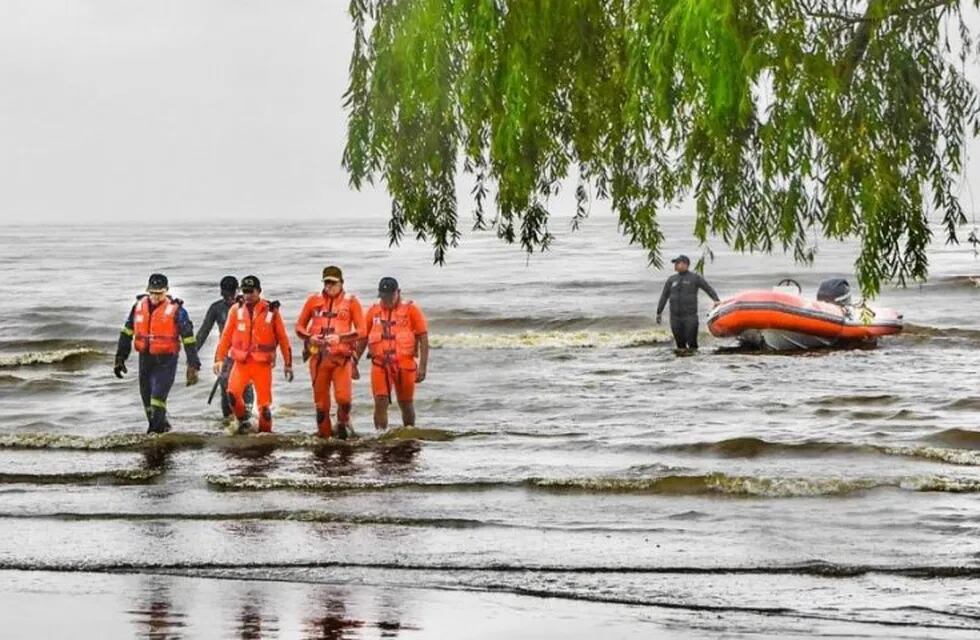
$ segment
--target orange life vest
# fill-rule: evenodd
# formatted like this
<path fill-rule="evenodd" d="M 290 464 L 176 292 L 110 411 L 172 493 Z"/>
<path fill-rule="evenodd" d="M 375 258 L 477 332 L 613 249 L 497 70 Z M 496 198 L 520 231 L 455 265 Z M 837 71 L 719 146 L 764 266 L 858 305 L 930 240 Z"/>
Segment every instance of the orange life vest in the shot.
<path fill-rule="evenodd" d="M 244 302 L 238 302 L 229 311 L 228 322 L 234 322 L 234 327 L 229 354 L 235 362 L 244 362 L 251 357 L 254 362 L 271 364 L 275 364 L 278 339 L 275 329 L 275 319 L 278 312 L 278 304 L 261 299 L 255 304 L 251 314 Z"/>
<path fill-rule="evenodd" d="M 313 301 L 314 307 L 309 327 L 309 335 L 323 337 L 333 334 L 345 335 L 351 331 L 351 303 L 354 297 L 346 292 L 337 297 L 333 298 L 325 296 L 321 293 L 312 294 L 307 302 Z M 330 356 L 349 357 L 354 353 L 354 342 L 345 340 L 329 346 L 327 352 Z"/>
<path fill-rule="evenodd" d="M 403 362 L 415 360 L 416 352 L 416 337 L 410 322 L 409 312 L 413 305 L 413 301 L 401 301 L 394 309 L 386 309 L 378 303 L 378 313 L 372 315 L 372 324 L 369 328 L 368 343 L 369 349 L 373 362 L 378 365 L 389 364 L 396 360 Z"/>
<path fill-rule="evenodd" d="M 169 297 L 151 310 L 149 296 L 140 299 L 134 312 L 133 321 L 133 338 L 136 351 L 153 355 L 172 354 L 178 354 L 180 350 L 179 329 L 177 323 L 177 315 L 182 303 L 178 300 Z"/>

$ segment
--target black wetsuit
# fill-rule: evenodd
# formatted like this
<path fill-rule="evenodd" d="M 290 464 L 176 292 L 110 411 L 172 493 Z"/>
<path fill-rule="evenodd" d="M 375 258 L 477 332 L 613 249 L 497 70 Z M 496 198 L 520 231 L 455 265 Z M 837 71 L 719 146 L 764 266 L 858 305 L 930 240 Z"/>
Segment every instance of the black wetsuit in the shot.
<path fill-rule="evenodd" d="M 160 433 L 170 430 L 170 425 L 167 419 L 166 402 L 175 379 L 178 361 L 178 354 L 152 354 L 140 351 L 138 358 L 138 372 L 140 391 L 147 418 L 149 433 Z M 177 329 L 186 354 L 188 367 L 200 369 L 201 364 L 198 356 L 192 322 L 183 306 L 179 306 L 176 317 Z M 131 351 L 134 331 L 134 313 L 143 296 L 140 295 L 130 312 L 117 342 L 116 363 L 124 363 Z M 151 303 L 150 312 L 157 307 Z M 168 304 L 169 299 L 160 304 Z"/>
<path fill-rule="evenodd" d="M 670 305 L 670 321 L 677 348 L 684 349 L 698 349 L 697 337 L 699 327 L 697 298 L 699 289 L 704 290 L 714 301 L 718 301 L 719 297 L 715 291 L 700 274 L 688 270 L 682 273 L 676 273 L 668 278 L 664 286 L 657 308 L 657 316 L 661 315 L 668 301 Z"/>
<path fill-rule="evenodd" d="M 229 310 L 236 302 L 235 298 L 221 298 L 210 305 L 198 332 L 196 340 L 198 349 L 202 347 L 208 338 L 213 327 L 217 324 L 219 334 L 223 331 Z M 227 394 L 227 381 L 231 363 L 230 359 L 226 359 L 223 372 L 220 378 L 222 412 L 224 417 L 230 417 L 233 413 Z M 248 385 L 243 395 L 246 405 L 253 405 L 254 393 L 252 385 Z"/>

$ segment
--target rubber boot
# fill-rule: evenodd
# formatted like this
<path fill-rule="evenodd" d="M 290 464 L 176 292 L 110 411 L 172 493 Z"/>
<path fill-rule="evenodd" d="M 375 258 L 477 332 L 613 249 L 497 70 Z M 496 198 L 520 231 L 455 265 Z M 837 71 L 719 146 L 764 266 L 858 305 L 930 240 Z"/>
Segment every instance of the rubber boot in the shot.
<path fill-rule="evenodd" d="M 271 407 L 266 406 L 261 408 L 260 407 L 258 424 L 259 432 L 266 433 L 270 433 L 272 430 L 272 418 Z"/>
<path fill-rule="evenodd" d="M 166 417 L 166 409 L 162 407 L 153 406 L 151 412 L 148 429 L 147 433 L 164 433 L 170 430 L 170 425 Z"/>
<path fill-rule="evenodd" d="M 332 428 L 329 414 L 325 411 L 317 408 L 316 413 L 316 419 L 318 431 L 318 435 L 322 438 L 329 439 L 332 435 Z"/>
<path fill-rule="evenodd" d="M 338 404 L 337 425 L 337 438 L 341 440 L 346 440 L 354 437 L 354 432 L 351 425 L 351 410 L 352 406 L 350 403 Z"/>

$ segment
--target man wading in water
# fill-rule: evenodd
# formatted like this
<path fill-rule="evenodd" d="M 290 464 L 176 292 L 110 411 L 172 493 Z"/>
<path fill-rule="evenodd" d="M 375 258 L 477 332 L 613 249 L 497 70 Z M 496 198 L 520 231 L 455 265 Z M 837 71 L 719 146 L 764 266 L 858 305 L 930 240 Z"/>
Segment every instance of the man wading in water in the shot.
<path fill-rule="evenodd" d="M 235 304 L 239 285 L 238 280 L 233 276 L 229 275 L 222 278 L 219 285 L 221 298 L 210 305 L 199 329 L 196 338 L 198 352 L 202 349 L 209 336 L 211 331 L 216 323 L 219 335 L 223 332 L 229 309 Z M 225 419 L 233 417 L 233 410 L 227 395 L 227 384 L 233 360 L 227 357 L 224 362 L 224 367 L 217 381 L 220 386 L 222 412 Z M 251 406 L 254 401 L 254 389 L 250 384 L 244 391 L 244 399 L 246 406 Z"/>
<path fill-rule="evenodd" d="M 700 274 L 689 271 L 690 259 L 685 255 L 680 255 L 672 260 L 676 273 L 668 278 L 665 284 L 658 304 L 656 319 L 657 324 L 662 323 L 662 312 L 669 299 L 670 306 L 670 325 L 678 349 L 698 349 L 697 339 L 699 326 L 697 297 L 699 288 L 704 290 L 716 304 L 720 300 L 715 291 Z"/>
<path fill-rule="evenodd" d="M 376 430 L 388 429 L 388 410 L 393 393 L 401 410 L 403 426 L 414 426 L 416 418 L 414 398 L 416 384 L 424 382 L 427 374 L 429 346 L 426 320 L 420 308 L 411 301 L 402 300 L 398 283 L 392 276 L 380 279 L 378 291 L 379 299 L 369 310 L 366 318 L 367 334 L 367 343 L 362 342 L 358 347 L 359 355 L 367 345 L 372 362 L 371 385 L 375 403 L 374 422 Z"/>
<path fill-rule="evenodd" d="M 138 295 L 119 336 L 113 371 L 116 378 L 122 378 L 127 371 L 125 363 L 133 345 L 139 354 L 138 363 L 140 392 L 148 423 L 148 433 L 163 433 L 171 429 L 166 410 L 168 396 L 175 379 L 180 349 L 183 344 L 187 360 L 187 386 L 197 384 L 201 365 L 198 357 L 192 323 L 180 300 L 167 295 L 169 287 L 167 277 L 162 274 L 152 274 L 149 279 L 146 294 Z"/>

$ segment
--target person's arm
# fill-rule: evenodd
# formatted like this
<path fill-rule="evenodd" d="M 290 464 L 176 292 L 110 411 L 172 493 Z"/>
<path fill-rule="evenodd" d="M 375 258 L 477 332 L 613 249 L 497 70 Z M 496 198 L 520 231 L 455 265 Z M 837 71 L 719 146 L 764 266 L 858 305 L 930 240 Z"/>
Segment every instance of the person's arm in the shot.
<path fill-rule="evenodd" d="M 367 338 L 367 334 L 364 309 L 357 298 L 352 298 L 350 306 L 351 320 L 350 331 L 357 331 L 357 340 L 355 344 L 355 361 L 360 359 L 360 356 L 363 352 L 362 343 L 366 346 Z"/>
<path fill-rule="evenodd" d="M 666 280 L 659 300 L 656 312 L 657 318 L 660 318 L 667 303 L 669 298 L 671 285 L 673 277 L 673 275 Z"/>
<path fill-rule="evenodd" d="M 219 304 L 224 304 L 224 301 L 220 301 L 212 304 L 208 309 L 196 336 L 196 341 L 198 350 L 202 349 L 212 330 L 216 320 L 216 306 Z"/>
<path fill-rule="evenodd" d="M 719 297 L 713 287 L 708 283 L 704 277 L 697 273 L 698 277 L 698 286 L 708 294 L 711 299 L 715 302 L 719 302 Z"/>
<path fill-rule="evenodd" d="M 279 348 L 282 354 L 284 362 L 284 368 L 288 370 L 292 370 L 292 350 L 289 336 L 281 315 L 277 310 L 274 315 L 273 325 Z"/>
<path fill-rule="evenodd" d="M 296 322 L 295 329 L 296 335 L 304 341 L 310 339 L 309 324 L 313 311 L 313 300 L 312 297 L 307 299 Z"/>
<path fill-rule="evenodd" d="M 116 377 L 122 378 L 122 374 L 128 372 L 125 363 L 131 351 L 134 332 L 134 317 L 136 306 L 135 303 L 131 309 L 118 338 L 113 370 Z"/>
<path fill-rule="evenodd" d="M 369 329 L 372 325 L 376 310 L 374 306 L 372 306 L 365 315 L 364 322 L 364 330 L 362 339 L 358 341 L 355 351 L 356 351 L 356 356 L 358 360 L 363 356 L 368 344 L 368 333 Z"/>
<path fill-rule="evenodd" d="M 427 375 L 427 370 L 429 355 L 429 346 L 427 320 L 419 307 L 413 305 L 412 322 L 416 340 L 416 348 L 419 358 L 418 368 L 416 376 L 416 382 L 423 382 Z"/>
<path fill-rule="evenodd" d="M 222 331 L 219 343 L 216 349 L 214 359 L 215 373 L 219 375 L 225 359 L 227 358 L 235 328 L 235 322 L 233 319 L 232 313 L 237 311 L 237 303 L 229 311 L 229 316 Z"/>
<path fill-rule="evenodd" d="M 198 370 L 202 367 L 197 351 L 196 337 L 194 333 L 193 326 L 188 313 L 184 307 L 180 305 L 177 315 L 177 322 L 179 334 L 184 347 L 188 368 L 192 368 Z"/>

